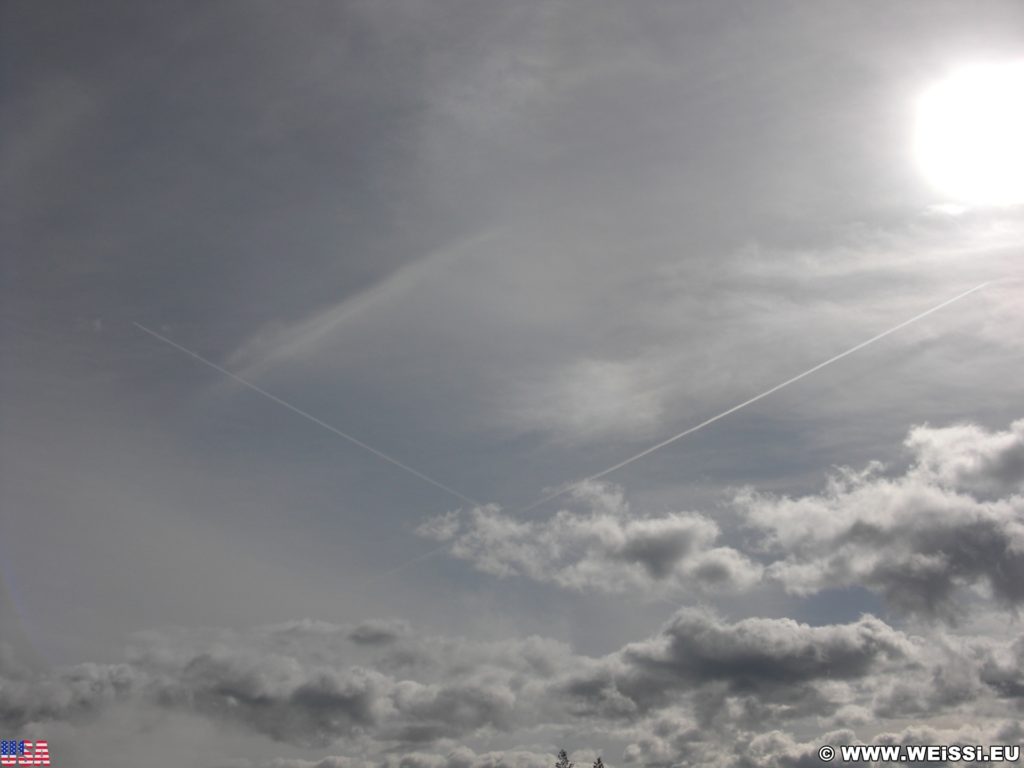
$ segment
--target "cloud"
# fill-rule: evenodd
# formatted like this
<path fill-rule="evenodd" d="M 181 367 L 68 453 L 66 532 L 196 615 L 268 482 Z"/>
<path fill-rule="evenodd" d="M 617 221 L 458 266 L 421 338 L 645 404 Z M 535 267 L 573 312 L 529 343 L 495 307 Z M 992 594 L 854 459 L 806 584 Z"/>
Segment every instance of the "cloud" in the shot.
<path fill-rule="evenodd" d="M 801 716 L 836 708 L 841 702 L 831 702 L 827 691 L 814 686 L 819 683 L 864 679 L 884 668 L 902 665 L 917 655 L 909 638 L 876 618 L 867 616 L 852 624 L 814 627 L 788 619 L 747 619 L 731 623 L 705 610 L 685 609 L 677 613 L 654 637 L 629 645 L 561 682 L 560 691 L 589 711 L 608 717 L 632 718 L 679 703 L 681 697 L 692 697 L 698 715 L 706 721 L 718 716 L 726 706 L 739 706 L 729 718 L 750 718 L 741 708 L 755 704 L 760 706 L 756 718 Z"/>
<path fill-rule="evenodd" d="M 904 444 L 912 460 L 903 472 L 887 476 L 884 465 L 873 461 L 860 471 L 842 467 L 830 477 L 824 491 L 790 498 L 743 488 L 732 500 L 748 536 L 732 531 L 732 540 L 745 541 L 746 551 L 723 544 L 720 525 L 701 512 L 634 513 L 618 486 L 591 481 L 574 489 L 570 508 L 541 520 L 520 519 L 493 504 L 431 517 L 416 530 L 420 535 L 444 543 L 450 556 L 470 562 L 477 570 L 503 578 L 523 577 L 573 590 L 637 594 L 647 599 L 682 592 L 743 592 L 778 584 L 794 594 L 807 595 L 831 588 L 862 587 L 882 593 L 892 608 L 903 613 L 954 620 L 966 610 L 965 589 L 1013 609 L 1024 601 L 1024 419 L 999 432 L 968 424 L 938 428 L 921 425 L 910 430 Z"/>
<path fill-rule="evenodd" d="M 702 728 L 691 718 L 679 711 L 666 711 L 646 723 L 632 735 L 632 739 L 623 752 L 623 762 L 628 765 L 637 764 L 659 768 L 682 763 L 687 764 L 699 763 L 710 749 L 717 748 L 717 739 L 706 729 Z"/>
<path fill-rule="evenodd" d="M 371 620 L 358 624 L 348 635 L 349 639 L 358 645 L 371 646 L 388 645 L 409 634 L 411 630 L 407 622 L 397 619 L 391 620 Z"/>
<path fill-rule="evenodd" d="M 503 512 L 496 504 L 477 507 L 466 512 L 452 512 L 429 519 L 417 531 L 422 536 L 447 543 L 451 556 L 471 562 L 479 570 L 501 577 L 522 576 L 576 590 L 593 590 L 615 593 L 637 591 L 643 594 L 660 594 L 685 588 L 704 590 L 735 590 L 749 587 L 759 581 L 762 567 L 736 550 L 716 544 L 721 530 L 711 519 L 697 513 L 673 512 L 658 516 L 634 515 L 617 487 L 590 482 L 574 490 L 574 500 L 585 508 L 580 513 L 563 509 L 550 518 L 538 521 L 518 520 Z"/>
<path fill-rule="evenodd" d="M 119 700 L 138 693 L 146 679 L 144 674 L 133 665 L 84 663 L 55 672 L 38 672 L 34 674 L 0 678 L 0 723 L 19 725 L 38 720 L 59 720 L 87 716 Z"/>
<path fill-rule="evenodd" d="M 556 429 L 563 442 L 583 442 L 614 436 L 646 437 L 655 433 L 663 418 L 663 408 L 667 390 L 660 367 L 645 359 L 599 359 L 588 357 L 554 364 L 550 369 L 524 380 L 512 381 L 505 395 L 508 411 L 506 428 L 543 433 Z"/>
<path fill-rule="evenodd" d="M 776 558 L 765 574 L 799 595 L 833 587 L 864 586 L 882 593 L 893 608 L 904 612 L 953 619 L 964 610 L 964 603 L 956 599 L 967 587 L 986 594 L 1000 604 L 1014 608 L 1024 603 L 1024 502 L 1021 465 L 1023 421 L 1015 421 L 1007 432 L 990 432 L 971 424 L 942 428 L 919 427 L 911 430 L 905 444 L 913 459 L 907 471 L 894 477 L 886 477 L 877 462 L 860 471 L 842 470 L 830 479 L 825 492 L 794 498 L 744 491 L 735 502 L 750 526 L 761 532 L 763 549 Z"/>
<path fill-rule="evenodd" d="M 156 695 L 161 703 L 239 723 L 275 739 L 299 744 L 322 745 L 363 728 L 376 725 L 388 711 L 387 695 L 393 683 L 386 676 L 372 670 L 305 667 L 292 658 L 225 651 L 197 655 L 176 673 L 172 681 L 160 687 Z"/>
<path fill-rule="evenodd" d="M 385 670 L 350 663 L 321 664 L 298 653 L 284 654 L 245 645 L 187 653 L 174 663 L 143 666 L 151 681 L 145 692 L 161 706 L 188 710 L 239 725 L 279 741 L 308 746 L 326 746 L 340 738 L 370 734 L 384 742 L 419 743 L 471 734 L 485 727 L 506 728 L 511 721 L 516 699 L 500 669 L 488 674 L 487 664 L 472 665 L 471 673 L 442 675 L 440 680 L 401 678 Z M 443 668 L 448 666 L 440 659 L 435 660 Z"/>
<path fill-rule="evenodd" d="M 989 649 L 981 666 L 980 679 L 987 685 L 991 687 L 1001 696 L 1018 700 L 1019 704 L 1024 706 L 1024 637 L 1020 637 L 1010 648 L 997 648 Z"/>
<path fill-rule="evenodd" d="M 574 653 L 566 644 L 540 637 L 491 641 L 420 634 L 392 620 L 348 626 L 302 620 L 242 632 L 230 630 L 180 631 L 146 634 L 121 665 L 78 665 L 23 679 L 0 679 L 0 723 L 17 732 L 74 732 L 75 728 L 93 729 L 115 711 L 151 712 L 148 723 L 162 722 L 167 715 L 187 716 L 218 730 L 226 723 L 240 744 L 248 734 L 295 748 L 342 750 L 351 754 L 250 764 L 283 768 L 491 768 L 545 765 L 551 760 L 535 747 L 481 751 L 479 745 L 497 736 L 533 745 L 571 734 L 594 734 L 623 743 L 626 763 L 716 765 L 784 764 L 803 750 L 791 732 L 952 715 L 982 723 L 1024 699 L 1024 637 L 1007 643 L 983 637 L 952 638 L 933 628 L 931 635 L 913 635 L 868 615 L 850 623 L 815 626 L 785 618 L 728 619 L 704 609 L 680 609 L 654 634 L 598 657 Z M 355 631 L 400 626 L 387 642 L 360 645 L 349 640 Z"/>
<path fill-rule="evenodd" d="M 322 747 L 342 739 L 371 739 L 390 745 L 426 744 L 495 729 L 507 731 L 521 721 L 534 722 L 538 708 L 532 697 L 555 671 L 575 662 L 566 645 L 538 637 L 480 643 L 458 638 L 415 636 L 403 621 L 368 621 L 352 627 L 313 621 L 298 621 L 239 632 L 225 630 L 152 632 L 141 636 L 122 665 L 85 664 L 32 675 L 0 678 L 0 723 L 17 730 L 35 722 L 82 722 L 112 707 L 130 702 L 162 710 L 188 713 L 285 743 L 307 747 Z M 375 656 L 368 664 L 357 661 L 368 652 Z"/>
<path fill-rule="evenodd" d="M 727 743 L 708 738 L 707 734 L 689 723 L 665 720 L 657 723 L 646 733 L 627 747 L 624 756 L 626 764 L 638 764 L 652 768 L 682 764 L 705 768 L 809 768 L 825 765 L 817 756 L 818 747 L 827 744 L 836 747 L 853 744 L 881 745 L 964 744 L 981 745 L 1018 743 L 1023 732 L 1018 721 L 998 721 L 983 725 L 970 724 L 957 728 L 921 726 L 917 725 L 894 731 L 883 731 L 868 739 L 859 739 L 851 729 L 840 729 L 822 732 L 810 739 L 801 738 L 785 730 L 771 729 L 760 732 L 742 731 L 735 734 L 734 739 Z M 837 758 L 831 766 L 867 765 L 863 763 L 849 763 Z"/>
<path fill-rule="evenodd" d="M 479 753 L 468 747 L 460 746 L 445 752 L 430 752 L 416 751 L 384 756 L 374 760 L 341 756 L 326 757 L 320 760 L 280 759 L 262 764 L 258 768 L 543 768 L 547 768 L 554 760 L 554 755 L 518 749 Z"/>
<path fill-rule="evenodd" d="M 1024 703 L 1024 639 L 955 635 L 943 623 L 924 622 L 917 635 L 872 616 L 819 626 L 779 617 L 728 618 L 705 608 L 683 608 L 654 633 L 598 657 L 576 653 L 566 644 L 543 636 L 485 641 L 417 633 L 404 619 L 373 619 L 350 625 L 303 619 L 250 630 L 172 630 L 142 634 L 121 664 L 86 664 L 43 672 L 13 666 L 0 682 L 0 722 L 16 731 L 58 724 L 81 728 L 121 706 L 191 717 L 284 744 L 313 750 L 345 745 L 354 755 L 279 761 L 279 765 L 324 768 L 477 768 L 547 764 L 533 748 L 490 751 L 470 750 L 500 735 L 607 731 L 624 745 L 623 761 L 643 765 L 800 766 L 813 757 L 812 744 L 795 735 L 824 729 L 823 740 L 847 738 L 867 724 L 957 716 L 981 724 Z M 912 428 L 905 443 L 910 459 L 906 468 L 888 476 L 880 464 L 837 471 L 822 492 L 793 498 L 743 491 L 734 500 L 752 552 L 723 545 L 720 525 L 699 512 L 635 514 L 617 486 L 592 482 L 576 489 L 567 508 L 544 520 L 516 520 L 492 505 L 428 519 L 419 534 L 444 542 L 453 555 L 499 577 L 520 576 L 577 590 L 656 595 L 672 590 L 767 589 L 774 583 L 800 595 L 852 584 L 878 590 L 895 607 L 914 615 L 953 617 L 967 587 L 994 598 L 989 610 L 1021 602 L 1022 500 L 1017 465 L 1022 421 L 1001 432 L 970 425 Z"/>
<path fill-rule="evenodd" d="M 421 530 L 474 568 L 521 581 L 497 589 L 466 567 L 429 568 L 353 596 L 367 569 L 403 555 L 410 510 L 446 509 L 431 496 L 218 380 L 127 332 L 132 318 L 153 326 L 356 435 L 492 498 L 511 498 L 634 453 L 640 436 L 675 433 L 986 277 L 1020 273 L 1020 211 L 942 219 L 912 213 L 927 203 L 900 156 L 904 98 L 953 40 L 1019 47 L 1021 8 L 877 4 L 639 4 L 471 3 L 204 4 L 195 14 L 135 4 L 125 15 L 23 3 L 13 12 L 15 215 L 4 351 L 3 527 L 9 562 L 41 649 L 82 660 L 140 626 L 220 622 L 238 628 L 287 616 L 390 615 L 399 605 L 448 636 L 429 636 L 397 619 L 346 625 L 313 620 L 254 630 L 159 631 L 120 663 L 0 672 L 0 710 L 9 734 L 64 726 L 121 764 L 201 763 L 194 742 L 146 737 L 176 717 L 242 742 L 237 760 L 284 758 L 302 768 L 528 765 L 551 744 L 596 733 L 637 745 L 636 763 L 794 764 L 813 748 L 810 735 L 891 718 L 982 720 L 1019 703 L 1021 654 L 1011 642 L 950 641 L 948 625 L 903 623 L 906 613 L 947 616 L 973 590 L 1018 608 L 1015 521 L 1019 521 L 1019 431 L 918 432 L 915 476 L 847 478 L 835 497 L 802 489 L 791 521 L 777 497 L 761 495 L 767 522 L 744 531 L 692 500 L 723 484 L 761 481 L 788 488 L 853 443 L 866 452 L 899 419 L 996 418 L 1019 397 L 1020 285 L 1001 283 L 950 311 L 706 436 L 643 466 L 692 496 L 630 510 L 610 486 L 578 497 L 550 519 L 511 520 L 491 506 L 435 518 Z M 848 594 L 800 603 L 786 595 L 860 584 L 889 597 L 892 615 L 852 620 Z M 721 592 L 721 614 L 684 610 L 660 629 L 651 597 L 706 599 Z M 153 716 L 99 739 L 97 721 L 119 706 Z M 487 640 L 543 624 L 584 643 L 591 656 L 549 637 Z M 574 599 L 526 581 L 616 596 Z M 806 532 L 798 515 L 819 506 Z M 102 307 L 104 334 L 88 326 Z M 637 491 L 668 496 L 661 483 Z"/>
<path fill-rule="evenodd" d="M 942 486 L 988 496 L 997 496 L 1024 491 L 1024 418 L 1012 423 L 1008 430 L 991 432 L 975 425 L 965 424 L 942 428 L 920 426 L 911 430 L 905 444 L 914 454 L 917 464 L 916 469 L 922 476 L 931 477 Z"/>
<path fill-rule="evenodd" d="M 637 679 L 660 685 L 690 684 L 724 680 L 737 691 L 765 686 L 797 684 L 826 677 L 843 679 L 863 676 L 881 659 L 904 658 L 910 654 L 910 645 L 904 635 L 876 618 L 867 616 L 852 624 L 813 627 L 787 618 L 777 619 L 751 618 L 729 623 L 705 611 L 683 609 L 653 640 L 628 645 L 622 656 L 637 673 Z"/>

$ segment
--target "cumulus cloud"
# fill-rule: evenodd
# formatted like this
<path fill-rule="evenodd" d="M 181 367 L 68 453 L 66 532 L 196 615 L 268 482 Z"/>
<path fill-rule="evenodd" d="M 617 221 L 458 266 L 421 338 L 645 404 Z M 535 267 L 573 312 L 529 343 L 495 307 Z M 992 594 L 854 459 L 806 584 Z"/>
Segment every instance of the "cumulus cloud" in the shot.
<path fill-rule="evenodd" d="M 160 702 L 240 723 L 276 739 L 301 744 L 327 744 L 344 735 L 355 733 L 360 728 L 376 725 L 389 711 L 387 696 L 393 682 L 380 673 L 371 670 L 304 667 L 293 658 L 229 652 L 201 654 L 190 660 L 171 682 L 160 687 L 157 693 Z"/>
<path fill-rule="evenodd" d="M 896 477 L 886 477 L 876 463 L 859 472 L 844 470 L 831 478 L 824 492 L 794 499 L 746 491 L 735 500 L 750 525 L 763 534 L 762 547 L 775 558 L 766 575 L 797 594 L 807 594 L 831 587 L 864 586 L 882 593 L 893 608 L 912 613 L 953 618 L 961 611 L 955 599 L 966 587 L 990 596 L 1003 605 L 1017 608 L 1024 600 L 1024 498 L 1021 494 L 1024 421 L 1016 421 L 1008 431 L 990 432 L 972 425 L 941 428 L 919 427 L 911 431 L 905 443 L 913 458 L 908 469 Z"/>
<path fill-rule="evenodd" d="M 1015 609 L 1024 598 L 1024 419 L 999 432 L 968 424 L 938 428 L 922 426 L 911 429 L 904 445 L 912 460 L 904 471 L 892 476 L 876 461 L 860 471 L 842 467 L 828 481 L 824 491 L 795 497 L 781 496 L 744 489 L 733 498 L 744 527 L 755 535 L 745 550 L 723 544 L 727 533 L 735 542 L 750 538 L 721 528 L 710 516 L 698 512 L 638 513 L 632 509 L 618 486 L 584 482 L 574 490 L 569 508 L 541 520 L 523 520 L 492 504 L 428 518 L 417 530 L 421 536 L 445 543 L 449 554 L 497 577 L 523 577 L 577 591 L 632 592 L 650 598 L 677 592 L 741 592 L 778 583 L 794 594 L 807 595 L 831 588 L 858 586 L 880 592 L 895 611 L 953 620 L 964 611 L 966 591 Z"/>
<path fill-rule="evenodd" d="M 339 658 L 331 665 L 324 665 L 300 654 L 285 655 L 254 648 L 222 646 L 214 650 L 193 651 L 176 664 L 144 666 L 151 678 L 150 697 L 161 705 L 195 711 L 242 726 L 280 741 L 306 746 L 326 746 L 343 737 L 369 735 L 380 741 L 394 743 L 421 743 L 470 735 L 487 727 L 506 729 L 512 721 L 517 698 L 509 679 L 515 672 L 497 665 L 472 662 L 459 674 L 441 654 L 432 657 L 435 675 L 418 667 L 416 678 L 400 677 L 387 669 L 367 668 Z M 420 654 L 431 657 L 430 647 L 420 647 Z"/>
<path fill-rule="evenodd" d="M 986 693 L 999 693 L 986 685 L 979 673 L 986 655 L 974 652 L 970 649 L 954 649 L 940 643 L 920 652 L 915 663 L 897 675 L 873 680 L 869 691 L 865 689 L 870 699 L 862 704 L 852 704 L 838 711 L 832 719 L 838 725 L 862 724 L 877 718 L 915 718 L 926 717 L 935 712 L 944 712 L 985 697 Z"/>
<path fill-rule="evenodd" d="M 683 610 L 653 639 L 627 646 L 622 655 L 638 673 L 638 678 L 663 686 L 725 680 L 738 691 L 768 685 L 800 683 L 825 677 L 847 678 L 864 676 L 879 659 L 907 657 L 912 648 L 904 635 L 876 618 L 867 616 L 854 623 L 841 625 L 811 626 L 787 618 L 775 619 L 750 618 L 730 623 L 702 610 Z"/>
<path fill-rule="evenodd" d="M 986 495 L 999 496 L 1024 491 L 1024 419 L 1014 421 L 1006 431 L 988 431 L 976 425 L 965 424 L 941 428 L 922 426 L 912 429 L 905 444 L 915 455 L 918 473 L 933 479 L 945 487 Z"/>
<path fill-rule="evenodd" d="M 825 765 L 817 756 L 818 747 L 827 744 L 835 746 L 855 744 L 876 745 L 964 744 L 977 745 L 1006 744 L 1018 743 L 1023 733 L 1018 721 L 998 721 L 983 725 L 967 725 L 957 728 L 939 728 L 927 726 L 912 726 L 894 731 L 883 731 L 868 739 L 860 739 L 852 729 L 839 729 L 822 732 L 810 739 L 802 738 L 784 730 L 770 729 L 759 732 L 743 731 L 735 733 L 735 738 L 726 744 L 708 737 L 707 733 L 685 722 L 662 720 L 654 724 L 625 749 L 624 762 L 656 768 L 679 765 L 707 768 L 806 768 Z M 848 763 L 838 757 L 830 766 L 867 766 L 864 762 Z"/>
<path fill-rule="evenodd" d="M 85 663 L 53 672 L 40 672 L 12 677 L 0 677 L 0 722 L 12 725 L 20 725 L 37 720 L 61 720 L 88 715 L 104 707 L 138 692 L 145 681 L 145 676 L 134 665 Z"/>
<path fill-rule="evenodd" d="M 388 745 L 416 745 L 469 736 L 490 730 L 506 731 L 523 722 L 535 722 L 539 708 L 535 699 L 548 678 L 578 661 L 564 643 L 537 637 L 479 643 L 462 638 L 413 635 L 404 621 L 367 621 L 354 627 L 306 620 L 241 632 L 220 630 L 190 632 L 182 630 L 142 634 L 124 664 L 85 664 L 33 675 L 0 678 L 0 723 L 16 731 L 34 722 L 83 722 L 105 709 L 128 702 L 174 712 L 185 712 L 294 745 L 321 748 L 344 738 L 373 740 Z M 360 663 L 368 651 L 373 660 Z"/>
<path fill-rule="evenodd" d="M 623 760 L 646 765 L 789 765 L 804 749 L 789 732 L 810 727 L 854 729 L 866 723 L 934 718 L 953 713 L 982 722 L 1024 702 L 1024 638 L 1006 643 L 982 637 L 947 638 L 934 626 L 932 636 L 914 635 L 868 615 L 849 623 L 814 626 L 787 618 L 728 619 L 705 609 L 681 609 L 654 634 L 601 656 L 585 656 L 558 641 L 537 637 L 492 641 L 417 634 L 398 621 L 368 622 L 354 626 L 302 621 L 253 630 L 149 633 L 123 664 L 74 666 L 27 678 L 0 678 L 0 723 L 13 732 L 89 723 L 118 707 L 184 715 L 291 746 L 352 754 L 270 763 L 278 768 L 522 768 L 550 763 L 550 756 L 534 748 L 476 752 L 465 745 L 520 733 L 537 745 L 539 732 L 610 734 L 627 746 Z M 399 628 L 386 641 L 359 645 L 351 641 L 352 634 L 380 636 L 383 628 Z M 746 751 L 731 751 L 741 740 Z"/>
<path fill-rule="evenodd" d="M 1024 706 L 1024 637 L 1020 637 L 1012 646 L 1005 648 L 993 648 L 987 649 L 986 657 L 981 667 L 980 677 L 983 682 L 995 689 L 1001 696 L 1014 698 Z"/>
<path fill-rule="evenodd" d="M 714 734 L 703 728 L 684 712 L 668 710 L 651 719 L 631 735 L 631 739 L 623 753 L 623 762 L 628 765 L 636 764 L 661 768 L 676 764 L 694 764 L 706 761 L 705 756 L 710 750 L 718 748 L 718 741 Z"/>
<path fill-rule="evenodd" d="M 788 619 L 747 619 L 731 623 L 705 610 L 683 609 L 653 637 L 632 644 L 568 677 L 561 684 L 561 693 L 605 717 L 631 718 L 678 704 L 681 698 L 692 698 L 696 714 L 706 722 L 719 716 L 725 707 L 733 710 L 725 714 L 731 719 L 789 718 L 833 710 L 845 702 L 817 684 L 867 679 L 881 669 L 905 667 L 917 654 L 909 638 L 876 618 L 866 616 L 851 624 L 814 627 Z"/>
<path fill-rule="evenodd" d="M 585 483 L 575 490 L 574 499 L 583 511 L 562 510 L 546 520 L 521 520 L 507 514 L 493 504 L 431 518 L 418 528 L 419 535 L 448 543 L 451 555 L 470 562 L 479 570 L 501 577 L 522 576 L 576 590 L 592 590 L 619 593 L 629 590 L 657 594 L 686 587 L 707 590 L 735 590 L 749 587 L 760 580 L 761 566 L 738 551 L 718 544 L 720 529 L 714 521 L 696 512 L 672 512 L 658 516 L 634 514 L 618 488 L 600 483 Z"/>

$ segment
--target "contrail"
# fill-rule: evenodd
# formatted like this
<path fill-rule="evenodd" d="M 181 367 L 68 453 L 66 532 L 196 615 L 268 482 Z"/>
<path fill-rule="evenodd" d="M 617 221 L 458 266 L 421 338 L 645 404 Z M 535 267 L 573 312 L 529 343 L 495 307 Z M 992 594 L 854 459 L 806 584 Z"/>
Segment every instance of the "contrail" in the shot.
<path fill-rule="evenodd" d="M 135 321 L 136 327 L 157 339 L 192 357 L 207 366 L 229 377 L 244 386 L 368 452 L 431 485 L 473 506 L 481 506 L 480 502 L 436 480 L 352 436 L 278 397 L 234 373 L 220 366 L 164 336 Z"/>
<path fill-rule="evenodd" d="M 541 505 L 560 497 L 581 483 L 599 479 L 720 420 L 876 342 L 932 314 L 989 285 L 991 280 L 976 286 L 850 348 L 779 384 L 704 421 L 658 443 L 612 466 L 565 486 L 556 492 L 551 493 L 518 510 L 519 513 L 532 510 Z"/>
<path fill-rule="evenodd" d="M 721 419 L 776 392 L 785 387 L 889 335 L 894 333 L 923 318 L 989 285 L 990 281 L 974 287 L 850 348 L 807 370 L 743 402 L 602 471 L 568 485 L 524 507 L 514 510 L 510 514 L 518 514 L 529 511 L 570 491 L 580 483 L 601 478 Z M 441 553 L 448 548 L 450 542 L 445 542 L 385 571 L 376 574 L 360 586 L 366 587 L 392 575 L 399 573 L 420 562 Z"/>

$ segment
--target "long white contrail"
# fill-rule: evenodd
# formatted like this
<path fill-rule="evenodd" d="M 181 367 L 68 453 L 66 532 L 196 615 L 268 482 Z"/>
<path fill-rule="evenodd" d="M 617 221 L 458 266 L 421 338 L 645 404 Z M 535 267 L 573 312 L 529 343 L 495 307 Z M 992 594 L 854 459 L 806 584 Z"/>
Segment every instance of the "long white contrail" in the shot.
<path fill-rule="evenodd" d="M 689 428 L 603 470 L 571 483 L 521 508 L 516 512 L 525 512 L 560 497 L 582 483 L 599 479 L 720 420 L 874 343 L 934 313 L 987 286 L 991 282 L 985 282 L 970 289 L 886 330 L 822 362 L 795 376 L 696 425 Z"/>
<path fill-rule="evenodd" d="M 509 512 L 514 515 L 530 511 L 565 494 L 581 483 L 601 478 L 717 421 L 782 389 L 843 358 L 852 354 L 877 341 L 906 327 L 951 304 L 987 286 L 991 282 L 985 282 L 931 308 L 897 325 L 862 342 L 767 390 L 649 448 L 595 474 L 569 484 L 557 491 L 545 496 L 526 506 Z M 374 576 L 362 585 L 367 586 L 392 575 L 399 573 L 420 562 L 441 553 L 449 547 L 450 542 L 445 542 Z"/>
<path fill-rule="evenodd" d="M 473 506 L 480 506 L 480 502 L 436 480 L 375 448 L 265 390 L 249 381 L 137 322 L 135 326 L 146 333 L 186 354 L 257 393 L 353 444 L 431 485 Z"/>

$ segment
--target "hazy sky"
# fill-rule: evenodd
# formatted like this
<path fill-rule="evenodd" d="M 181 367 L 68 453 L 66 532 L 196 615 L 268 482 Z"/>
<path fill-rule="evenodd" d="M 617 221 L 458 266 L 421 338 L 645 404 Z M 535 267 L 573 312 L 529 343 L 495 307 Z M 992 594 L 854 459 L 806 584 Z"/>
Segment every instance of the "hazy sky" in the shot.
<path fill-rule="evenodd" d="M 925 88 L 962 65 L 1024 58 L 1024 6 L 1017 2 L 671 2 L 424 0 L 170 3 L 3 1 L 2 280 L 0 287 L 0 719 L 4 738 L 48 738 L 56 766 L 252 768 L 526 768 L 549 765 L 560 746 L 587 765 L 599 752 L 610 767 L 805 765 L 819 744 L 890 738 L 922 742 L 1021 743 L 1024 702 L 1024 436 L 1021 276 L 1024 207 L 962 207 L 927 183 L 911 152 L 915 105 Z M 994 284 L 738 413 L 616 472 L 525 513 L 521 508 L 564 483 L 595 473 L 988 279 Z M 137 322 L 468 497 L 468 504 L 316 425 L 140 330 Z"/>

